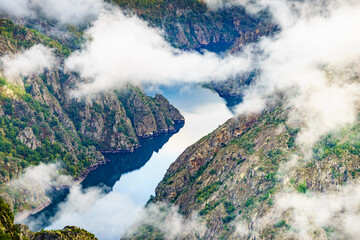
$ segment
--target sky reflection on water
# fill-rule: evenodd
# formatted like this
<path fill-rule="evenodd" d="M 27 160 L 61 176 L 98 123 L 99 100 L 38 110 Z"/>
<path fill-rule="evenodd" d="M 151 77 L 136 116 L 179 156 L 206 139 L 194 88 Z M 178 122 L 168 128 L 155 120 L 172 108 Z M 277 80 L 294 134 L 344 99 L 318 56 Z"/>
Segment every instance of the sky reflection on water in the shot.
<path fill-rule="evenodd" d="M 106 194 L 97 188 L 89 188 L 84 192 L 78 187 L 72 188 L 66 202 L 60 204 L 61 211 L 56 215 L 51 226 L 46 229 L 55 229 L 62 228 L 67 225 L 75 225 L 84 228 L 93 233 L 100 239 L 118 239 L 123 232 L 135 219 L 137 214 L 141 209 L 149 198 L 154 192 L 157 185 L 162 179 L 170 164 L 189 146 L 201 138 L 214 130 L 228 119 L 233 116 L 226 106 L 224 101 L 215 93 L 195 85 L 190 85 L 186 87 L 178 88 L 164 87 L 160 88 L 161 92 L 173 105 L 179 109 L 185 118 L 186 122 L 184 126 L 177 134 L 173 135 L 165 145 L 158 152 L 154 152 L 150 160 L 140 169 L 122 175 L 119 181 L 117 181 L 112 190 Z M 147 94 L 154 95 L 150 90 Z"/>

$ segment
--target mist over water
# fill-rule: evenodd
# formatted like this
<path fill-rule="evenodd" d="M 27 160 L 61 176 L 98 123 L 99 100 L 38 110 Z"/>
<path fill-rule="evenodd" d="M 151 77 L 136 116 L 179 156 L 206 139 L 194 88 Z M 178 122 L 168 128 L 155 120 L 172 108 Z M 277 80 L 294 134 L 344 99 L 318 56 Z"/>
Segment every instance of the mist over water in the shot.
<path fill-rule="evenodd" d="M 130 154 L 120 154 L 108 156 L 113 161 L 100 167 L 89 175 L 83 182 L 84 191 L 80 186 L 71 188 L 66 198 L 56 206 L 59 210 L 45 221 L 38 225 L 41 220 L 41 213 L 34 219 L 27 223 L 35 229 L 43 228 L 50 229 L 60 229 L 67 225 L 74 225 L 84 228 L 93 233 L 100 239 L 118 239 L 121 235 L 134 221 L 151 195 L 155 195 L 155 188 L 162 179 L 167 169 L 186 148 L 215 129 L 233 116 L 223 100 L 214 92 L 196 85 L 189 84 L 173 87 L 160 87 L 155 90 L 148 90 L 147 94 L 151 95 L 160 92 L 175 106 L 179 109 L 185 118 L 185 125 L 175 135 L 162 135 L 151 140 L 145 140 L 144 149 Z M 124 174 L 131 167 L 138 169 Z M 130 166 L 126 166 L 125 160 L 130 161 Z"/>

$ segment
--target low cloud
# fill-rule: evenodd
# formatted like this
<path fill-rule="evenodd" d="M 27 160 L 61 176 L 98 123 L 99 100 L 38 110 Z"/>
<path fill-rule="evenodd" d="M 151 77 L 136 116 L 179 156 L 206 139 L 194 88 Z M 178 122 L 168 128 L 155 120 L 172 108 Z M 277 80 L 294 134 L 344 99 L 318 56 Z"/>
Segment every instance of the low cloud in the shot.
<path fill-rule="evenodd" d="M 236 227 L 235 236 L 247 238 L 255 238 L 259 237 L 270 228 L 274 229 L 274 224 L 284 220 L 289 229 L 287 231 L 280 233 L 283 238 L 308 239 L 358 239 L 360 232 L 358 225 L 360 218 L 360 184 L 356 183 L 352 183 L 346 186 L 339 186 L 334 190 L 323 193 L 307 191 L 306 195 L 286 188 L 274 197 L 274 205 L 266 215 L 252 219 L 251 223 L 245 222 L 238 222 L 233 225 Z"/>
<path fill-rule="evenodd" d="M 79 24 L 83 23 L 90 18 L 96 17 L 103 8 L 104 4 L 103 0 L 60 0 L 62 1 L 54 0 L 14 0 L 8 1 L 2 0 L 0 3 L 0 9 L 11 16 L 19 18 L 36 18 L 43 15 L 51 19 L 54 19 L 64 24 Z"/>
<path fill-rule="evenodd" d="M 54 187 L 63 186 L 68 186 L 72 184 L 72 180 L 70 176 L 64 175 L 59 174 L 59 170 L 61 169 L 60 164 L 47 164 L 41 163 L 36 166 L 31 166 L 25 169 L 24 173 L 19 178 L 14 180 L 10 182 L 10 186 L 14 188 L 27 188 L 30 190 L 35 186 L 39 186 L 46 191 L 50 190 Z"/>
<path fill-rule="evenodd" d="M 125 234 L 125 237 L 130 236 L 135 233 L 138 233 L 140 226 L 151 226 L 158 230 L 164 234 L 165 239 L 174 239 L 190 237 L 200 236 L 204 234 L 206 229 L 205 223 L 201 220 L 195 211 L 190 217 L 186 218 L 183 215 L 179 214 L 179 209 L 177 206 L 171 205 L 164 203 L 157 203 L 155 204 L 151 204 L 140 212 L 138 218 L 133 225 L 129 228 Z"/>
<path fill-rule="evenodd" d="M 158 29 L 150 27 L 148 23 L 132 15 L 126 15 L 119 10 L 116 10 L 103 12 L 87 32 L 91 39 L 87 46 L 83 50 L 76 52 L 69 57 L 66 62 L 66 66 L 68 70 L 79 72 L 82 78 L 88 79 L 88 82 L 80 86 L 76 94 L 87 94 L 91 93 L 123 86 L 127 83 L 138 84 L 152 83 L 153 84 L 175 84 L 185 82 L 206 82 L 210 80 L 223 80 L 238 74 L 249 68 L 250 62 L 248 58 L 232 55 L 221 57 L 213 53 L 207 52 L 202 54 L 194 51 L 183 51 L 173 48 L 163 37 L 163 32 Z"/>
<path fill-rule="evenodd" d="M 48 193 L 56 188 L 68 187 L 73 184 L 73 179 L 69 176 L 60 174 L 59 171 L 61 168 L 61 164 L 45 164 L 41 163 L 36 166 L 31 166 L 25 169 L 22 175 L 18 178 L 13 180 L 8 184 L 2 187 L 6 190 L 2 193 L 6 195 L 8 194 L 15 203 L 18 202 L 17 206 L 34 206 L 38 207 L 50 203 L 50 200 L 47 195 Z M 21 220 L 28 215 L 29 211 L 17 213 L 16 220 Z M 17 197 L 20 195 L 26 196 L 26 198 Z"/>
<path fill-rule="evenodd" d="M 86 189 L 82 189 L 80 185 L 71 187 L 69 194 L 64 202 L 60 204 L 57 213 L 51 220 L 52 224 L 46 229 L 60 229 L 68 225 L 74 225 L 82 227 L 91 232 L 101 239 L 119 239 L 120 236 L 128 236 L 137 232 L 139 227 L 144 225 L 150 225 L 161 232 L 168 239 L 173 239 L 180 236 L 185 236 L 189 234 L 203 234 L 205 230 L 205 225 L 198 217 L 195 213 L 190 217 L 186 218 L 178 213 L 178 207 L 162 203 L 152 204 L 145 208 L 136 203 L 129 196 L 116 192 L 112 192 L 109 194 L 105 194 L 104 189 L 95 187 Z M 38 223 L 41 219 L 31 222 L 26 222 L 31 228 L 38 227 Z"/>
<path fill-rule="evenodd" d="M 357 114 L 357 103 L 360 99 L 360 85 L 358 79 L 358 61 L 360 57 L 360 30 L 353 25 L 360 20 L 360 4 L 356 2 L 345 1 L 341 4 L 336 1 L 329 1 L 324 8 L 323 1 L 303 1 L 293 5 L 289 5 L 288 1 L 269 1 L 273 2 L 283 2 L 284 7 L 288 5 L 289 21 L 285 24 L 280 23 L 282 30 L 274 39 L 265 38 L 255 46 L 263 51 L 263 57 L 257 64 L 261 73 L 246 94 L 244 103 L 238 107 L 238 113 L 246 113 L 249 106 L 261 110 L 255 100 L 264 99 L 278 91 L 285 92 L 288 97 L 288 105 L 294 109 L 291 115 L 291 119 L 302 122 L 303 128 L 298 137 L 297 142 L 302 145 L 311 146 L 324 134 L 335 129 L 355 122 Z"/>
<path fill-rule="evenodd" d="M 309 193 L 305 195 L 298 193 L 283 193 L 278 195 L 275 202 L 275 209 L 280 212 L 290 209 L 292 210 L 292 221 L 291 226 L 293 234 L 305 237 L 302 239 L 309 239 L 312 234 L 311 230 L 322 228 L 327 229 L 333 229 L 334 233 L 332 234 L 331 239 L 337 239 L 341 236 L 350 239 L 356 239 L 360 234 L 360 230 L 357 223 L 360 221 L 360 184 L 352 184 L 345 187 L 339 187 L 338 191 L 323 193 Z"/>
<path fill-rule="evenodd" d="M 38 74 L 42 73 L 46 69 L 50 68 L 56 63 L 56 59 L 51 49 L 42 45 L 36 45 L 28 49 L 23 52 L 20 52 L 15 54 L 3 56 L 0 60 L 5 77 L 11 80 L 15 80 L 21 77 L 28 76 L 34 74 Z"/>

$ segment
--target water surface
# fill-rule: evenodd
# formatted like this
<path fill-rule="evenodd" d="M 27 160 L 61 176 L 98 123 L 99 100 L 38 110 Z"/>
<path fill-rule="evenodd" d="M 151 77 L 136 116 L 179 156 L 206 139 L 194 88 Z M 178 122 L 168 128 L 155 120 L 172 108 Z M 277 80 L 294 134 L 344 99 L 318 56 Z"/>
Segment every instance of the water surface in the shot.
<path fill-rule="evenodd" d="M 162 179 L 167 169 L 185 149 L 205 135 L 211 132 L 231 117 L 232 113 L 228 109 L 224 100 L 215 93 L 195 85 L 179 87 L 162 87 L 158 89 L 174 106 L 178 108 L 185 118 L 185 125 L 175 135 L 162 135 L 153 139 L 149 139 L 142 142 L 143 148 L 131 154 L 111 154 L 106 156 L 112 161 L 90 173 L 81 186 L 73 187 L 68 194 L 59 198 L 49 215 L 44 218 L 39 217 L 47 211 L 38 214 L 38 218 L 32 220 L 31 227 L 36 228 L 47 226 L 46 229 L 58 229 L 68 225 L 74 225 L 84 228 L 93 233 L 100 239 L 119 239 L 124 230 L 135 220 L 136 216 L 153 193 L 157 185 Z M 151 95 L 155 94 L 151 91 L 147 91 Z M 34 225 L 40 221 L 41 225 Z"/>

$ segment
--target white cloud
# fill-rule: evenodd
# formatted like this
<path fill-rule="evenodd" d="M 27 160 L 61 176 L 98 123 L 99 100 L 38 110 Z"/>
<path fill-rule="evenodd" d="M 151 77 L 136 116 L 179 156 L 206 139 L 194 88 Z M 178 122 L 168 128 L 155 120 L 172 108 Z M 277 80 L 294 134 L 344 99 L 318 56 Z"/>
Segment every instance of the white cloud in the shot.
<path fill-rule="evenodd" d="M 316 228 L 331 227 L 336 230 L 335 235 L 340 234 L 347 239 L 357 239 L 360 233 L 358 226 L 360 218 L 360 184 L 354 184 L 340 188 L 336 192 L 302 194 L 293 192 L 280 194 L 276 197 L 275 208 L 279 214 L 288 209 L 293 209 L 293 218 L 294 222 L 290 223 L 293 230 L 304 239 L 309 239 L 312 234 L 310 230 Z M 332 236 L 332 239 L 337 239 L 336 237 Z"/>
<path fill-rule="evenodd" d="M 30 14 L 29 10 L 26 7 L 28 3 L 28 0 L 13 0 L 9 1 L 5 0 L 0 0 L 0 10 L 13 16 L 18 17 L 28 17 Z"/>
<path fill-rule="evenodd" d="M 358 80 L 360 52 L 360 29 L 356 26 L 360 19 L 360 3 L 356 1 L 329 1 L 324 5 L 324 1 L 302 1 L 291 7 L 290 11 L 293 21 L 281 25 L 282 29 L 281 33 L 273 39 L 263 39 L 257 46 L 263 50 L 266 57 L 259 63 L 261 74 L 245 97 L 256 100 L 260 97 L 272 96 L 276 92 L 280 90 L 286 93 L 289 100 L 288 103 L 293 109 L 290 116 L 290 121 L 301 122 L 304 126 L 298 137 L 297 142 L 306 149 L 311 149 L 312 145 L 323 135 L 357 121 L 360 84 Z M 290 223 L 292 228 L 286 233 L 301 239 L 313 239 L 313 232 L 327 226 L 336 229 L 332 239 L 344 238 L 349 239 L 357 239 L 360 233 L 357 224 L 360 218 L 360 211 L 359 184 L 355 183 L 348 186 L 341 186 L 335 191 L 329 190 L 325 192 L 301 194 L 285 188 L 283 192 L 275 196 L 276 204 L 267 215 L 258 219 L 253 219 L 251 228 L 239 223 L 238 234 L 259 235 L 266 225 L 271 226 L 278 220 L 285 216 L 290 216 L 284 212 L 292 208 L 294 221 Z M 311 158 L 306 151 L 305 156 L 300 159 L 294 155 L 286 164 L 282 164 L 279 171 L 282 180 L 289 180 L 287 174 L 303 160 Z M 239 105 L 239 113 L 245 112 Z"/>
<path fill-rule="evenodd" d="M 174 48 L 163 39 L 163 34 L 160 30 L 149 27 L 147 23 L 134 16 L 125 15 L 119 10 L 103 12 L 87 32 L 90 36 L 92 40 L 84 50 L 73 54 L 66 60 L 66 66 L 70 70 L 79 72 L 83 78 L 93 80 L 92 82 L 80 86 L 78 93 L 83 94 L 120 87 L 129 82 L 136 84 L 148 83 L 163 84 L 172 84 L 184 82 L 198 82 L 209 81 L 210 79 L 221 80 L 236 75 L 249 67 L 249 61 L 242 57 L 230 55 L 224 57 L 220 57 L 216 54 L 207 52 L 203 54 L 191 51 L 181 51 Z"/>
<path fill-rule="evenodd" d="M 359 81 L 349 79 L 357 73 L 357 68 L 352 68 L 347 72 L 343 70 L 352 65 L 355 66 L 360 58 L 360 29 L 356 27 L 356 23 L 360 21 L 360 4 L 346 1 L 339 5 L 329 4 L 324 8 L 316 8 L 315 2 L 321 6 L 322 1 L 312 1 L 313 8 L 309 8 L 309 0 L 295 6 L 291 6 L 287 12 L 293 16 L 294 21 L 282 25 L 282 32 L 274 39 L 265 38 L 256 46 L 263 50 L 266 57 L 258 63 L 261 73 L 255 84 L 246 95 L 245 99 L 265 97 L 277 91 L 284 91 L 288 93 L 291 105 L 295 110 L 291 118 L 299 120 L 306 126 L 299 135 L 298 142 L 306 145 L 310 145 L 316 142 L 320 136 L 330 131 L 355 121 L 357 113 L 356 104 L 359 100 Z M 244 107 L 240 105 L 238 109 L 240 114 Z"/>
<path fill-rule="evenodd" d="M 67 186 L 72 185 L 72 180 L 70 176 L 64 175 L 59 174 L 60 164 L 47 164 L 41 163 L 36 166 L 31 166 L 25 169 L 23 174 L 19 178 L 14 180 L 10 182 L 10 186 L 12 187 L 27 188 L 31 189 L 35 186 L 39 186 L 46 191 L 51 189 L 52 187 Z"/>
<path fill-rule="evenodd" d="M 44 205 L 49 204 L 50 200 L 47 195 L 49 191 L 51 191 L 55 188 L 67 187 L 73 184 L 73 180 L 70 176 L 59 174 L 61 167 L 59 163 L 45 164 L 41 163 L 36 166 L 31 166 L 25 169 L 22 175 L 17 179 L 12 180 L 8 185 L 3 187 L 7 189 L 5 194 L 10 194 L 13 198 L 14 202 L 18 201 L 22 204 L 30 206 L 34 206 L 38 207 Z M 31 210 L 18 213 L 16 217 L 16 221 L 21 221 L 25 217 L 27 217 Z M 14 198 L 19 195 L 27 196 L 24 199 L 20 198 Z"/>
<path fill-rule="evenodd" d="M 51 219 L 52 225 L 46 229 L 60 229 L 68 225 L 74 225 L 85 228 L 96 235 L 99 239 L 118 239 L 126 231 L 125 235 L 131 234 L 140 226 L 144 224 L 152 225 L 164 233 L 166 239 L 173 239 L 177 236 L 185 236 L 186 234 L 197 233 L 201 234 L 205 231 L 205 226 L 197 216 L 197 214 L 193 214 L 191 217 L 187 218 L 178 213 L 177 207 L 161 203 L 153 204 L 146 208 L 142 207 L 137 204 L 128 196 L 120 193 L 114 192 L 110 194 L 104 194 L 103 189 L 97 188 L 81 189 L 81 186 L 77 185 L 72 187 L 69 194 L 64 202 L 59 205 L 59 210 L 55 216 Z M 36 226 L 37 222 L 26 222 L 30 226 Z"/>
<path fill-rule="evenodd" d="M 1 10 L 10 15 L 18 18 L 27 17 L 33 18 L 38 17 L 39 13 L 65 24 L 77 24 L 85 22 L 89 18 L 97 16 L 104 6 L 103 0 L 36 0 L 0 0 L 0 10 Z"/>
<path fill-rule="evenodd" d="M 24 76 L 29 76 L 33 74 L 38 74 L 44 71 L 44 69 L 48 69 L 52 67 L 55 63 L 56 59 L 51 49 L 42 45 L 36 45 L 28 49 L 23 52 L 20 52 L 16 54 L 10 55 L 5 56 L 0 59 L 4 73 L 5 77 L 11 80 Z"/>
<path fill-rule="evenodd" d="M 140 213 L 137 220 L 127 231 L 125 236 L 129 235 L 130 237 L 133 232 L 137 233 L 139 227 L 145 225 L 150 225 L 161 231 L 164 235 L 165 239 L 173 239 L 184 238 L 187 236 L 199 236 L 203 235 L 206 229 L 206 225 L 198 216 L 197 212 L 193 212 L 193 214 L 187 218 L 182 215 L 178 213 L 179 209 L 177 206 L 170 205 L 165 203 L 158 203 L 154 204 L 150 204 L 148 207 L 143 209 Z"/>
<path fill-rule="evenodd" d="M 142 208 L 135 204 L 129 196 L 114 192 L 110 194 L 105 194 L 102 188 L 93 187 L 83 190 L 80 185 L 72 187 L 65 201 L 60 204 L 56 215 L 51 220 L 51 225 L 46 228 L 49 229 L 61 229 L 68 225 L 73 225 L 84 228 L 88 231 L 95 234 L 100 239 L 119 239 L 120 236 L 131 223 L 136 219 L 136 215 L 140 212 Z M 28 222 L 30 226 L 36 226 L 37 222 Z"/>

